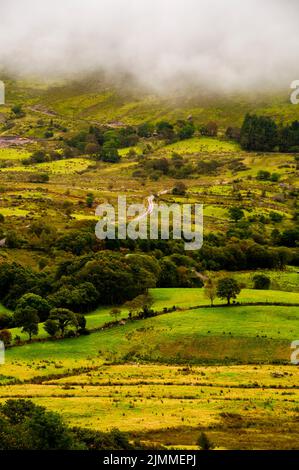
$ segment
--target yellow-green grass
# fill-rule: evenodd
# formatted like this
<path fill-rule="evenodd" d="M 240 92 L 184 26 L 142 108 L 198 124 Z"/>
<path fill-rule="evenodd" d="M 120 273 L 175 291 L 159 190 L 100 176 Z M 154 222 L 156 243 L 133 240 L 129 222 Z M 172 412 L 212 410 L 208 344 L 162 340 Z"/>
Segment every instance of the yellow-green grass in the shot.
<path fill-rule="evenodd" d="M 195 138 L 188 139 L 174 143 L 175 144 L 168 145 L 159 150 L 159 153 L 165 153 L 171 155 L 172 153 L 185 154 L 208 153 L 231 153 L 240 152 L 240 146 L 236 143 L 228 141 L 220 140 L 216 138 L 202 137 L 193 137 Z"/>
<path fill-rule="evenodd" d="M 97 216 L 95 215 L 80 213 L 72 213 L 71 216 L 77 220 L 97 220 Z"/>
<path fill-rule="evenodd" d="M 155 301 L 154 306 L 156 310 L 161 310 L 165 307 L 170 307 L 175 306 L 181 308 L 186 308 L 203 305 L 209 305 L 210 301 L 205 296 L 203 288 L 158 288 L 150 290 Z M 278 302 L 293 304 L 299 304 L 299 293 L 295 292 L 291 292 L 268 290 L 263 290 L 243 289 L 237 298 L 238 302 L 246 303 L 265 302 L 273 303 Z M 223 304 L 225 301 L 219 299 L 215 299 L 214 304 L 216 305 Z"/>
<path fill-rule="evenodd" d="M 17 166 L 5 168 L 0 171 L 7 172 L 47 172 L 55 174 L 63 174 L 76 173 L 87 169 L 87 167 L 92 163 L 89 159 L 84 158 L 72 158 L 70 159 L 54 161 L 49 163 L 42 163 L 34 165 L 26 166 Z"/>
<path fill-rule="evenodd" d="M 142 150 L 141 148 L 137 146 L 132 146 L 134 147 L 130 147 L 119 149 L 118 152 L 121 157 L 126 157 L 131 152 L 129 151 L 134 151 L 137 155 L 141 155 L 142 154 Z"/>
<path fill-rule="evenodd" d="M 42 384 L 31 383 L 11 385 L 3 385 L 0 389 L 0 401 L 4 402 L 8 398 L 31 398 L 35 403 L 61 413 L 68 425 L 84 427 L 105 431 L 115 427 L 132 434 L 151 444 L 175 445 L 179 448 L 194 447 L 200 431 L 205 430 L 218 448 L 232 448 L 236 449 L 249 448 L 261 449 L 266 448 L 294 448 L 294 440 L 299 427 L 296 418 L 299 401 L 296 368 L 291 366 L 240 366 L 200 367 L 186 368 L 153 364 L 143 365 L 134 365 L 130 364 L 106 366 L 98 362 L 93 364 L 94 369 L 87 374 L 71 371 L 66 377 L 49 380 L 45 377 Z M 34 368 L 37 375 L 45 364 L 40 362 L 30 363 L 23 363 L 23 369 Z"/>
<path fill-rule="evenodd" d="M 10 217 L 14 216 L 15 217 L 26 217 L 26 215 L 31 211 L 29 210 L 20 208 L 16 206 L 8 207 L 1 207 L 0 205 L 0 214 L 1 214 L 6 217 Z"/>
<path fill-rule="evenodd" d="M 0 161 L 3 160 L 20 160 L 28 158 L 31 154 L 28 151 L 14 148 L 0 148 Z"/>
<path fill-rule="evenodd" d="M 258 270 L 254 272 L 250 271 L 244 271 L 234 274 L 234 277 L 240 282 L 244 284 L 248 287 L 253 287 L 254 283 L 253 279 L 256 274 L 262 274 L 270 278 L 271 282 L 271 289 L 275 290 L 299 292 L 299 278 L 298 269 L 293 267 L 289 267 L 284 271 Z M 286 299 L 289 296 L 289 293 L 286 293 Z"/>
<path fill-rule="evenodd" d="M 243 161 L 248 168 L 247 170 L 240 172 L 244 177 L 249 175 L 255 178 L 260 170 L 266 170 L 272 173 L 278 173 L 282 175 L 290 172 L 290 171 L 294 172 L 294 168 L 280 168 L 281 166 L 286 165 L 295 166 L 294 158 L 292 155 L 284 154 L 280 154 L 275 153 L 271 154 L 247 154 Z"/>

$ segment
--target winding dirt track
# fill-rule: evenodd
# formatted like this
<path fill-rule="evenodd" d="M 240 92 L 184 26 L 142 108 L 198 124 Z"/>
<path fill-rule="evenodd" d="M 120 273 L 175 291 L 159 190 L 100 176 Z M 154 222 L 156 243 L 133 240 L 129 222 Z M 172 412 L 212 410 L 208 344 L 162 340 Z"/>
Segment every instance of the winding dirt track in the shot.
<path fill-rule="evenodd" d="M 154 209 L 155 203 L 154 204 L 155 196 L 153 195 L 151 195 L 147 197 L 147 202 L 148 206 L 146 210 L 143 214 L 141 214 L 134 219 L 132 220 L 136 221 L 143 220 L 141 219 L 145 218 L 152 213 Z M 170 190 L 163 190 L 158 193 L 157 196 L 159 196 L 163 194 L 165 194 Z"/>

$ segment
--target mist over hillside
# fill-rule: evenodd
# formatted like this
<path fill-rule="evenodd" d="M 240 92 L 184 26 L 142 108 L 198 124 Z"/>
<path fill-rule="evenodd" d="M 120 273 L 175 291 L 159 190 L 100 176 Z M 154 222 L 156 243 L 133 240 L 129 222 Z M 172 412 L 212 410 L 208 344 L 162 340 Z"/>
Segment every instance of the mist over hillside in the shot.
<path fill-rule="evenodd" d="M 291 81 L 298 78 L 298 67 L 295 59 L 298 48 L 298 31 L 297 22 L 299 6 L 295 0 L 254 0 L 243 2 L 232 0 L 223 1 L 219 0 L 116 0 L 56 0 L 39 2 L 35 0 L 1 0 L 0 65 L 11 73 L 23 76 L 27 74 L 48 77 L 65 76 L 69 78 L 82 73 L 89 73 L 100 69 L 115 77 L 121 72 L 130 74 L 136 81 L 152 90 L 161 92 L 193 86 L 219 92 L 237 90 L 280 88 L 287 89 Z"/>

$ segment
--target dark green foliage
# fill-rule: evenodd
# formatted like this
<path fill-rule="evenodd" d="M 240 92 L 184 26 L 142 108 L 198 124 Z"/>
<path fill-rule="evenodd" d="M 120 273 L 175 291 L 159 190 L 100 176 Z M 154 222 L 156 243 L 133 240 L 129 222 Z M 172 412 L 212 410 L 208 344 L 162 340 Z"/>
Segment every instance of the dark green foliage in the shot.
<path fill-rule="evenodd" d="M 47 319 L 49 315 L 50 309 L 51 308 L 49 304 L 45 299 L 38 295 L 30 293 L 27 293 L 22 296 L 18 301 L 16 305 L 16 311 L 25 309 L 29 307 L 33 308 L 36 312 L 39 318 L 42 322 L 46 320 Z"/>
<path fill-rule="evenodd" d="M 279 241 L 281 245 L 288 247 L 294 247 L 299 246 L 299 226 L 298 228 L 290 229 L 285 230 L 281 235 Z"/>
<path fill-rule="evenodd" d="M 269 216 L 272 222 L 277 223 L 278 223 L 282 222 L 283 218 L 283 215 L 277 212 L 271 211 L 269 214 Z"/>
<path fill-rule="evenodd" d="M 191 123 L 186 123 L 179 129 L 178 134 L 178 138 L 181 140 L 187 139 L 191 138 L 194 134 L 195 130 L 194 125 Z"/>
<path fill-rule="evenodd" d="M 203 432 L 202 432 L 199 437 L 197 441 L 197 444 L 200 450 L 212 450 L 216 447 L 215 446 L 209 439 L 207 435 Z"/>
<path fill-rule="evenodd" d="M 240 220 L 244 218 L 244 213 L 242 209 L 238 207 L 230 207 L 228 211 L 230 219 L 234 221 L 234 222 L 238 222 Z"/>
<path fill-rule="evenodd" d="M 104 144 L 100 153 L 100 159 L 105 162 L 112 163 L 116 163 L 120 161 L 120 157 L 117 148 L 116 144 L 110 141 L 109 141 Z"/>
<path fill-rule="evenodd" d="M 278 143 L 278 130 L 275 121 L 268 117 L 246 114 L 241 130 L 240 142 L 243 149 L 251 151 L 273 151 Z"/>
<path fill-rule="evenodd" d="M 294 122 L 281 128 L 280 130 L 279 143 L 280 151 L 285 152 L 298 152 L 299 150 L 299 121 L 294 121 Z"/>
<path fill-rule="evenodd" d="M 109 433 L 102 432 L 86 429 L 76 428 L 70 429 L 63 421 L 59 414 L 54 412 L 48 411 L 44 407 L 36 405 L 31 401 L 22 399 L 14 400 L 11 399 L 0 405 L 0 450 L 97 450 L 130 450 L 142 448 L 142 445 L 130 443 L 127 435 L 114 427 Z"/>
<path fill-rule="evenodd" d="M 86 199 L 86 203 L 89 208 L 92 208 L 94 201 L 94 197 L 93 193 L 88 193 Z"/>
<path fill-rule="evenodd" d="M 164 139 L 169 142 L 173 140 L 175 136 L 174 128 L 172 124 L 169 122 L 165 121 L 161 121 L 157 123 L 156 128 L 158 135 L 160 138 Z"/>
<path fill-rule="evenodd" d="M 49 175 L 46 173 L 33 173 L 29 175 L 29 181 L 33 183 L 47 183 L 49 180 Z"/>
<path fill-rule="evenodd" d="M 33 335 L 38 335 L 38 324 L 40 320 L 36 309 L 28 305 L 21 308 L 16 309 L 13 316 L 15 325 L 22 328 L 22 332 L 28 333 L 29 337 L 30 342 Z"/>
<path fill-rule="evenodd" d="M 270 288 L 271 281 L 270 278 L 263 274 L 258 274 L 253 277 L 254 285 L 254 289 L 257 289 L 266 290 Z"/>
<path fill-rule="evenodd" d="M 4 312 L 0 314 L 0 330 L 10 328 L 12 327 L 12 315 L 8 313 Z"/>
<path fill-rule="evenodd" d="M 18 299 L 23 295 L 30 292 L 38 294 L 42 296 L 43 295 L 50 291 L 49 286 L 50 279 L 43 274 L 36 273 L 29 267 L 24 268 L 24 267 L 16 263 L 8 264 L 10 263 L 4 263 L 0 265 L 0 298 L 3 304 L 10 309 L 15 309 Z"/>
<path fill-rule="evenodd" d="M 79 448 L 84 448 L 75 438 L 71 431 L 67 427 L 57 413 L 47 412 L 45 408 L 35 405 L 29 400 L 8 400 L 2 405 L 0 405 L 0 450 L 67 450 Z"/>
<path fill-rule="evenodd" d="M 100 300 L 100 297 L 98 292 L 92 283 L 88 282 L 84 282 L 86 283 L 81 283 L 74 286 L 72 285 L 67 285 L 62 287 L 56 292 L 48 297 L 49 302 L 52 306 L 56 307 L 60 307 L 67 308 L 74 311 L 79 312 L 88 312 L 95 308 L 98 304 Z"/>
<path fill-rule="evenodd" d="M 73 312 L 67 309 L 61 308 L 53 308 L 50 313 L 49 320 L 54 321 L 57 323 L 57 331 L 60 331 L 62 337 L 64 337 L 66 332 L 67 328 L 71 326 L 77 328 L 78 326 L 78 322 L 77 315 Z M 53 332 L 54 328 L 54 324 L 52 322 L 51 324 L 51 331 Z M 47 330 L 46 331 L 48 332 L 50 324 L 48 323 L 46 326 Z"/>
<path fill-rule="evenodd" d="M 48 319 L 44 324 L 44 330 L 52 337 L 54 337 L 58 334 L 59 330 L 59 326 L 57 321 L 53 319 Z"/>
<path fill-rule="evenodd" d="M 235 279 L 226 277 L 227 278 L 220 279 L 217 284 L 217 296 L 222 299 L 226 299 L 227 300 L 227 304 L 230 305 L 231 301 L 231 299 L 235 299 L 240 292 L 241 288 L 238 283 Z"/>
<path fill-rule="evenodd" d="M 56 244 L 57 248 L 65 251 L 69 251 L 76 255 L 80 255 L 89 251 L 92 250 L 96 243 L 96 239 L 94 234 L 86 230 L 71 230 L 66 233 L 57 239 Z"/>

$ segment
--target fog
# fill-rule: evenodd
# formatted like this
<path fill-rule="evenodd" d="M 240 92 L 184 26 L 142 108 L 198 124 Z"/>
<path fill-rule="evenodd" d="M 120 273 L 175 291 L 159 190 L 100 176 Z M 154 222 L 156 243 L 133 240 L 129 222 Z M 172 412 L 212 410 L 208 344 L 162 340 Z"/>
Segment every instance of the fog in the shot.
<path fill-rule="evenodd" d="M 299 48 L 299 32 L 298 23 L 299 5 L 297 0 L 50 0 L 0 0 L 0 67 L 18 74 L 31 74 L 55 77 L 62 75 L 70 76 L 102 69 L 117 76 L 120 71 L 130 73 L 144 85 L 165 91 L 178 83 L 201 85 L 220 90 L 244 89 L 257 87 L 288 86 L 292 80 L 299 78 L 298 54 Z"/>

